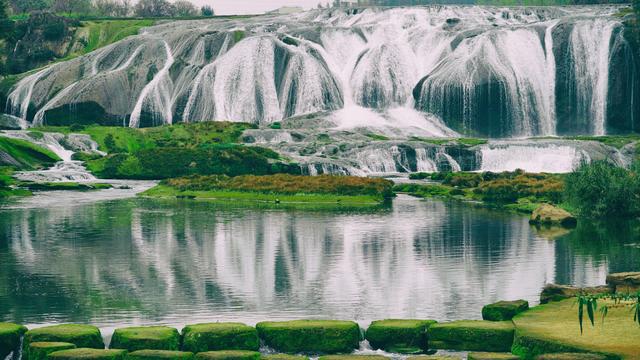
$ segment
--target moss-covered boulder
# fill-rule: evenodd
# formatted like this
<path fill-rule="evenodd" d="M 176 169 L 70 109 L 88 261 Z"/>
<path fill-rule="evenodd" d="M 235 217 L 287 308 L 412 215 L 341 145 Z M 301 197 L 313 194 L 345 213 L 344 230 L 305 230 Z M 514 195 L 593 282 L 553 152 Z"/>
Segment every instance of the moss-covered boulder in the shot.
<path fill-rule="evenodd" d="M 513 301 L 502 301 L 487 305 L 482 308 L 482 319 L 490 321 L 501 321 L 510 320 L 516 315 L 522 312 L 527 310 L 529 307 L 529 303 L 525 300 L 517 300 Z"/>
<path fill-rule="evenodd" d="M 31 342 L 65 342 L 74 344 L 79 348 L 87 348 L 104 349 L 104 343 L 100 331 L 97 327 L 88 325 L 68 324 L 43 327 L 30 330 L 25 334 L 24 343 L 24 347 L 26 350 Z"/>
<path fill-rule="evenodd" d="M 127 354 L 127 360 L 193 360 L 194 356 L 193 352 L 174 351 L 168 350 L 139 350 Z"/>
<path fill-rule="evenodd" d="M 508 321 L 473 321 L 466 320 L 444 323 L 440 323 L 433 325 L 429 328 L 429 348 L 453 350 L 479 351 L 496 352 L 506 352 L 510 351 L 513 341 L 514 335 L 514 327 L 512 322 Z"/>
<path fill-rule="evenodd" d="M 390 358 L 380 355 L 327 355 L 319 357 L 319 360 L 387 360 Z"/>
<path fill-rule="evenodd" d="M 20 347 L 20 341 L 23 335 L 27 332 L 27 328 L 21 325 L 10 323 L 0 323 L 0 359 L 3 359 L 11 353 L 16 350 Z"/>
<path fill-rule="evenodd" d="M 460 356 L 448 355 L 418 355 L 416 356 L 411 356 L 406 359 L 407 360 L 460 360 L 464 358 Z"/>
<path fill-rule="evenodd" d="M 233 350 L 226 350 L 224 351 L 217 351 L 201 352 L 195 355 L 195 359 L 198 360 L 260 360 L 260 353 L 255 351 Z"/>
<path fill-rule="evenodd" d="M 58 351 L 72 349 L 77 347 L 73 344 L 65 342 L 32 342 L 23 354 L 23 360 L 46 360 L 48 354 Z"/>
<path fill-rule="evenodd" d="M 615 293 L 635 293 L 640 291 L 640 272 L 626 272 L 622 273 L 614 273 L 607 275 L 606 282 L 610 289 Z"/>
<path fill-rule="evenodd" d="M 551 302 L 564 300 L 569 298 L 576 297 L 580 293 L 594 295 L 609 293 L 611 289 L 607 286 L 601 286 L 581 288 L 567 285 L 546 284 L 541 293 L 540 298 L 540 303 L 545 304 Z"/>
<path fill-rule="evenodd" d="M 269 346 L 281 352 L 288 353 L 324 353 L 328 354 L 341 353 L 350 353 L 359 346 L 360 336 L 360 329 L 357 323 L 349 321 L 321 320 L 297 320 L 295 321 L 273 322 L 262 322 L 257 324 L 256 328 L 261 339 Z"/>
<path fill-rule="evenodd" d="M 516 335 L 511 352 L 526 360 L 533 359 L 540 355 L 555 353 L 593 353 L 605 356 L 608 359 L 636 359 L 640 348 L 640 333 L 637 323 L 634 323 L 628 307 L 609 306 L 608 313 L 603 325 L 601 316 L 595 316 L 595 327 L 586 320 L 581 334 L 577 316 L 577 309 L 574 298 L 534 307 L 514 317 L 513 321 L 516 327 Z M 612 301 L 600 300 L 598 306 L 614 305 Z"/>
<path fill-rule="evenodd" d="M 467 360 L 519 360 L 520 358 L 516 355 L 509 353 L 504 353 L 482 352 L 472 352 L 467 355 Z"/>
<path fill-rule="evenodd" d="M 537 356 L 535 360 L 605 360 L 608 358 L 602 355 L 585 353 L 557 353 L 553 354 L 545 354 Z"/>
<path fill-rule="evenodd" d="M 259 348 L 259 339 L 256 329 L 241 323 L 209 323 L 207 324 L 201 324 L 189 325 L 184 328 L 182 332 L 183 338 L 183 350 L 190 351 L 195 353 L 208 351 L 227 350 L 244 350 L 257 351 Z"/>
<path fill-rule="evenodd" d="M 554 206 L 549 204 L 542 204 L 534 210 L 532 214 L 529 223 L 537 225 L 558 225 L 568 227 L 574 227 L 577 222 L 576 218 L 570 213 L 563 209 Z"/>
<path fill-rule="evenodd" d="M 126 350 L 118 349 L 105 349 L 83 348 L 79 348 L 77 349 L 63 350 L 50 353 L 47 358 L 49 360 L 125 360 L 127 352 Z"/>
<path fill-rule="evenodd" d="M 437 321 L 432 320 L 409 320 L 389 319 L 387 320 L 380 320 L 372 322 L 366 332 L 366 338 L 373 349 L 382 349 L 389 352 L 402 353 L 419 353 L 428 349 L 427 340 L 427 329 Z"/>
<path fill-rule="evenodd" d="M 310 359 L 306 356 L 299 355 L 281 354 L 269 354 L 267 355 L 262 355 L 261 358 L 263 360 L 307 360 Z"/>
<path fill-rule="evenodd" d="M 115 330 L 112 337 L 110 348 L 115 349 L 124 349 L 129 351 L 144 350 L 179 350 L 180 342 L 180 337 L 179 332 L 175 328 L 160 326 L 152 326 L 148 327 L 136 327 L 120 328 Z"/>

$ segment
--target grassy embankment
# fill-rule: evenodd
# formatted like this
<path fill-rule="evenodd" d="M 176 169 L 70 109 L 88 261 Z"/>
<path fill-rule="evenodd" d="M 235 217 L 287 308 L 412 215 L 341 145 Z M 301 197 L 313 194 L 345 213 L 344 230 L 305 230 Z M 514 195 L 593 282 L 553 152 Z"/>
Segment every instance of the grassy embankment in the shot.
<path fill-rule="evenodd" d="M 224 176 L 197 176 L 165 180 L 159 185 L 141 194 L 142 196 L 159 197 L 176 197 L 200 199 L 282 203 L 311 203 L 315 205 L 327 204 L 332 205 L 368 205 L 381 203 L 393 196 L 391 180 L 358 177 L 321 175 L 317 176 L 307 176 L 283 174 L 261 176 L 245 175 L 233 177 Z"/>
<path fill-rule="evenodd" d="M 54 164 L 55 162 L 60 160 L 54 153 L 47 149 L 42 148 L 23 140 L 0 137 L 0 198 L 11 196 L 22 196 L 31 194 L 28 190 L 16 188 L 18 182 L 11 175 L 18 170 L 34 170 L 46 168 Z"/>

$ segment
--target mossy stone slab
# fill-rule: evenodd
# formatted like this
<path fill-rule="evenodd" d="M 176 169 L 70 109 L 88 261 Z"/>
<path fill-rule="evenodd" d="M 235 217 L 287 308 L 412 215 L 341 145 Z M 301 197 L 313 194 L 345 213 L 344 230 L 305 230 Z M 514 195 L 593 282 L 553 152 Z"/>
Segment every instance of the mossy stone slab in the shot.
<path fill-rule="evenodd" d="M 255 351 L 235 350 L 227 350 L 225 351 L 217 351 L 201 352 L 195 355 L 195 359 L 198 360 L 260 360 L 260 353 Z"/>
<path fill-rule="evenodd" d="M 428 350 L 427 337 L 427 329 L 437 322 L 433 320 L 386 319 L 388 320 L 380 320 L 372 322 L 366 332 L 365 338 L 367 339 L 373 349 L 382 349 L 389 352 L 406 353 L 418 353 Z"/>
<path fill-rule="evenodd" d="M 613 306 L 613 301 L 599 300 L 598 306 L 610 305 L 608 312 L 603 324 L 601 315 L 595 317 L 595 327 L 585 319 L 583 333 L 580 332 L 575 299 L 568 299 L 534 307 L 514 317 L 513 321 L 516 327 L 516 333 L 512 352 L 524 359 L 534 359 L 541 354 L 560 353 L 593 353 L 603 355 L 608 359 L 637 358 L 640 350 L 640 333 L 637 323 L 633 323 L 633 317 L 629 307 Z"/>
<path fill-rule="evenodd" d="M 380 355 L 327 355 L 319 357 L 319 360 L 387 360 L 390 358 Z"/>
<path fill-rule="evenodd" d="M 27 328 L 21 325 L 10 323 L 0 323 L 0 359 L 3 359 L 14 351 L 19 349 L 20 345 L 20 341 L 23 335 L 27 332 Z"/>
<path fill-rule="evenodd" d="M 306 356 L 299 355 L 281 354 L 270 354 L 266 355 L 262 355 L 261 358 L 263 360 L 308 360 L 310 359 Z"/>
<path fill-rule="evenodd" d="M 429 347 L 437 349 L 475 351 L 494 352 L 509 352 L 513 343 L 514 333 L 514 324 L 510 321 L 490 321 L 464 320 L 445 323 L 440 323 L 432 325 L 429 329 Z"/>
<path fill-rule="evenodd" d="M 407 357 L 407 359 L 405 360 L 460 360 L 463 358 L 462 357 L 450 355 L 416 355 L 418 356 L 413 356 Z"/>
<path fill-rule="evenodd" d="M 47 357 L 48 360 L 125 360 L 127 352 L 126 350 L 118 349 L 105 349 L 83 348 L 76 348 L 78 349 L 63 350 L 51 353 Z"/>
<path fill-rule="evenodd" d="M 183 339 L 182 350 L 190 351 L 195 353 L 209 351 L 230 350 L 242 350 L 257 351 L 259 348 L 259 342 L 258 333 L 256 329 L 241 323 L 210 323 L 204 324 L 187 325 L 182 331 Z"/>
<path fill-rule="evenodd" d="M 32 342 L 23 354 L 23 360 L 45 360 L 49 354 L 58 351 L 72 349 L 77 347 L 73 344 L 65 342 Z"/>
<path fill-rule="evenodd" d="M 195 355 L 191 352 L 176 351 L 166 350 L 139 350 L 132 352 L 128 353 L 127 358 L 129 360 L 193 360 Z"/>
<path fill-rule="evenodd" d="M 119 328 L 114 331 L 110 345 L 111 349 L 124 349 L 129 351 L 146 350 L 179 350 L 180 342 L 180 335 L 177 329 L 169 327 L 159 326 L 150 326 L 148 327 L 135 327 Z"/>
<path fill-rule="evenodd" d="M 272 322 L 262 322 L 257 324 L 256 328 L 261 339 L 269 346 L 280 352 L 289 353 L 322 353 L 326 354 L 345 353 L 350 353 L 359 346 L 360 336 L 360 329 L 357 323 L 349 321 L 325 320 L 296 320 L 294 321 Z"/>
<path fill-rule="evenodd" d="M 104 349 L 104 343 L 99 329 L 95 326 L 74 324 L 64 324 L 44 327 L 30 330 L 25 334 L 24 344 L 24 348 L 27 349 L 29 344 L 33 342 L 65 342 L 74 344 L 79 348 L 87 348 Z"/>
<path fill-rule="evenodd" d="M 482 316 L 483 320 L 494 321 L 502 321 L 511 320 L 515 316 L 520 313 L 529 309 L 529 305 L 528 301 L 524 300 L 517 300 L 513 301 L 500 301 L 492 304 L 486 305 L 482 308 Z"/>
<path fill-rule="evenodd" d="M 608 358 L 603 355 L 584 353 L 557 353 L 553 354 L 545 354 L 537 356 L 535 360 L 605 360 Z"/>
<path fill-rule="evenodd" d="M 504 353 L 482 352 L 472 352 L 468 354 L 467 360 L 519 360 L 520 358 L 519 356 L 508 353 Z"/>

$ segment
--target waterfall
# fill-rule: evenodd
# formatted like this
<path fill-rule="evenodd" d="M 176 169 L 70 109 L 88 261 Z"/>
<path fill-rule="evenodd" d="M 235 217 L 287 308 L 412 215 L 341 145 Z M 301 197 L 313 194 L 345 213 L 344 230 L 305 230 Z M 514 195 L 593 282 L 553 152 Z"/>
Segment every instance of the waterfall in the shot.
<path fill-rule="evenodd" d="M 200 121 L 237 121 L 266 124 L 310 114 L 335 121 L 339 130 L 371 126 L 385 129 L 384 133 L 438 137 L 465 135 L 507 138 L 554 135 L 567 133 L 606 134 L 608 93 L 625 76 L 609 76 L 611 61 L 630 56 L 627 51 L 612 52 L 610 43 L 622 21 L 613 15 L 621 6 L 518 8 L 442 5 L 386 9 L 371 8 L 356 12 L 340 9 L 316 10 L 297 15 L 170 22 L 147 28 L 143 34 L 132 36 L 80 58 L 53 65 L 21 79 L 9 93 L 6 111 L 34 125 L 46 124 L 47 113 L 56 113 L 56 123 L 94 121 L 96 112 L 103 123 L 116 124 L 124 122 L 133 127 Z M 633 115 L 632 105 L 620 110 L 616 116 Z M 29 108 L 36 115 L 30 120 Z"/>
<path fill-rule="evenodd" d="M 585 161 L 584 153 L 571 146 L 551 144 L 532 144 L 490 145 L 484 145 L 481 149 L 481 171 L 490 171 L 494 172 L 509 171 L 520 169 L 531 172 L 565 173 L 570 172 L 584 159 Z"/>
<path fill-rule="evenodd" d="M 416 167 L 418 172 L 436 172 L 438 171 L 436 163 L 432 159 L 428 158 L 427 152 L 424 148 L 415 149 L 416 155 Z"/>

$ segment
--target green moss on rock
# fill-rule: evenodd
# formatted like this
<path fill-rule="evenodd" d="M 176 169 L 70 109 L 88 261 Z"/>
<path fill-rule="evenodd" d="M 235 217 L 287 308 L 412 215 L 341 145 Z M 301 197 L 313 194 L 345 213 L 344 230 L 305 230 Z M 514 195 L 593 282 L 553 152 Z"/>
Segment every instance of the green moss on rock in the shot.
<path fill-rule="evenodd" d="M 295 321 L 273 322 L 261 322 L 256 325 L 257 330 L 260 337 L 267 345 L 279 351 L 286 353 L 325 353 L 329 354 L 338 353 L 350 353 L 359 346 L 360 336 L 360 330 L 357 323 L 349 321 L 321 320 L 297 320 Z"/>
<path fill-rule="evenodd" d="M 536 356 L 536 360 L 606 360 L 606 357 L 602 355 L 585 353 L 556 353 L 554 354 L 544 354 L 537 357 Z"/>
<path fill-rule="evenodd" d="M 502 301 L 487 305 L 482 308 L 482 316 L 484 320 L 495 321 L 501 321 L 510 320 L 516 315 L 524 311 L 528 310 L 530 304 L 525 300 L 517 300 L 513 301 Z"/>
<path fill-rule="evenodd" d="M 231 350 L 227 350 L 225 351 L 217 351 L 201 352 L 196 355 L 195 359 L 198 360 L 260 360 L 260 353 L 255 351 Z"/>
<path fill-rule="evenodd" d="M 187 351 L 198 352 L 222 350 L 246 350 L 257 351 L 259 348 L 259 339 L 256 329 L 241 323 L 210 323 L 206 324 L 187 325 L 182 331 L 183 339 L 183 350 Z"/>
<path fill-rule="evenodd" d="M 180 345 L 180 336 L 178 331 L 174 328 L 159 326 L 151 326 L 149 327 L 132 327 L 116 329 L 113 334 L 110 347 L 114 349 L 125 349 L 129 351 L 144 350 L 178 350 Z"/>
<path fill-rule="evenodd" d="M 408 360 L 461 360 L 462 358 L 458 356 L 446 355 L 420 355 L 416 356 L 411 356 L 406 359 Z"/>
<path fill-rule="evenodd" d="M 23 354 L 23 360 L 46 360 L 48 354 L 58 351 L 72 349 L 77 347 L 73 344 L 65 342 L 32 342 Z"/>
<path fill-rule="evenodd" d="M 327 356 L 323 356 L 319 357 L 319 360 L 387 360 L 390 358 L 380 355 L 325 355 Z"/>
<path fill-rule="evenodd" d="M 263 360 L 308 360 L 309 358 L 305 356 L 300 355 L 280 354 L 270 354 L 268 355 L 262 355 L 261 358 Z"/>
<path fill-rule="evenodd" d="M 10 323 L 0 323 L 0 359 L 3 359 L 11 353 L 16 350 L 20 347 L 20 340 L 25 333 L 27 332 L 27 328 L 21 325 Z"/>
<path fill-rule="evenodd" d="M 469 321 L 465 320 L 446 323 L 440 323 L 433 325 L 429 328 L 429 347 L 439 349 L 475 351 L 500 352 L 505 352 L 510 351 L 513 342 L 514 332 L 513 322 L 507 321 L 496 322 L 492 321 Z"/>
<path fill-rule="evenodd" d="M 69 324 L 44 327 L 30 330 L 25 334 L 24 345 L 25 350 L 33 342 L 64 342 L 71 343 L 80 348 L 87 348 L 104 349 L 104 344 L 99 328 L 89 325 Z"/>
<path fill-rule="evenodd" d="M 388 319 L 372 322 L 366 332 L 366 338 L 373 349 L 383 349 L 390 352 L 407 353 L 416 353 L 428 350 L 427 339 L 427 329 L 437 321 L 432 320 L 410 320 Z"/>
<path fill-rule="evenodd" d="M 129 353 L 127 356 L 127 360 L 193 360 L 194 356 L 193 352 L 174 351 L 168 350 L 140 350 Z"/>
<path fill-rule="evenodd" d="M 469 353 L 467 359 L 470 360 L 519 360 L 520 358 L 516 355 L 509 353 L 502 353 L 482 352 L 473 352 Z"/>
<path fill-rule="evenodd" d="M 116 349 L 104 349 L 82 348 L 77 349 L 63 350 L 54 352 L 48 355 L 47 359 L 50 360 L 125 360 L 127 352 L 126 350 Z"/>

